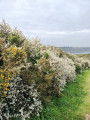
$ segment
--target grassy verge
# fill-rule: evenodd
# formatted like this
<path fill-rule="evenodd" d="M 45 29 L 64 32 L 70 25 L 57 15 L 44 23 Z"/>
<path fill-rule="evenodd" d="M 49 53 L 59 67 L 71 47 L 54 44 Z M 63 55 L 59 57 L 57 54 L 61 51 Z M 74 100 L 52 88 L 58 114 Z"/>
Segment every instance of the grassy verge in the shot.
<path fill-rule="evenodd" d="M 63 95 L 59 97 L 61 98 L 53 98 L 52 102 L 48 104 L 48 106 L 44 108 L 40 116 L 40 117 L 32 119 L 33 120 L 85 120 L 85 114 L 89 114 L 90 110 L 90 70 L 85 70 L 87 71 L 83 71 L 81 74 L 77 75 L 77 77 L 75 81 L 75 82 L 68 83 L 65 88 L 62 94 Z"/>
<path fill-rule="evenodd" d="M 77 56 L 85 58 L 89 60 L 90 60 L 90 54 L 77 54 Z"/>

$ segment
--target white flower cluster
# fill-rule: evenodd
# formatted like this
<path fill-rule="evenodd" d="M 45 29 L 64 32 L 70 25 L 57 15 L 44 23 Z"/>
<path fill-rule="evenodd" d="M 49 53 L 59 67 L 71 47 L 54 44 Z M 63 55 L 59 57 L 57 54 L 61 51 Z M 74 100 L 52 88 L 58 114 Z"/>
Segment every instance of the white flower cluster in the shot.
<path fill-rule="evenodd" d="M 79 71 L 81 72 L 82 70 L 88 68 L 86 67 L 90 66 L 90 61 L 86 60 L 75 55 L 69 54 L 67 54 L 64 52 L 59 48 L 53 47 L 55 46 L 50 46 L 44 47 L 44 48 L 43 50 L 43 45 L 39 43 L 41 42 L 36 38 L 29 42 L 29 49 L 32 55 L 33 56 L 38 55 L 38 50 L 40 50 L 39 53 L 40 53 L 40 57 L 44 57 L 44 53 L 47 53 L 49 56 L 48 61 L 49 59 L 50 64 L 52 67 L 52 69 L 56 71 L 57 75 L 55 77 L 58 81 L 58 86 L 60 90 L 61 91 L 64 86 L 65 86 L 66 82 L 74 81 L 76 77 L 77 70 L 80 69 Z"/>
<path fill-rule="evenodd" d="M 76 76 L 75 70 L 75 66 L 73 61 L 63 54 L 64 52 L 58 48 L 52 47 L 54 46 L 48 46 L 44 48 L 46 49 L 43 49 L 42 45 L 40 43 L 37 39 L 33 39 L 35 40 L 30 41 L 30 46 L 29 44 L 32 54 L 34 55 L 39 51 L 36 51 L 40 48 L 41 49 L 40 52 L 40 56 L 43 57 L 44 57 L 44 53 L 47 53 L 49 56 L 48 61 L 49 59 L 50 64 L 52 67 L 52 69 L 56 71 L 57 75 L 54 77 L 57 79 L 58 83 L 56 83 L 56 88 L 58 85 L 59 91 L 62 91 L 62 87 L 63 89 L 66 83 L 67 82 L 74 81 L 74 80 Z"/>
<path fill-rule="evenodd" d="M 39 40 L 38 38 L 33 38 L 35 39 L 30 40 L 28 44 L 28 49 L 30 53 L 30 54 L 32 57 L 37 56 L 38 56 L 38 53 L 42 47 L 42 45 Z"/>
<path fill-rule="evenodd" d="M 47 46 L 47 48 L 48 50 L 53 52 L 55 56 L 60 57 L 61 57 L 65 54 L 64 53 L 60 48 L 57 48 L 53 46 Z"/>
<path fill-rule="evenodd" d="M 81 67 L 81 70 L 87 69 L 90 65 L 90 61 L 87 59 L 82 58 L 84 57 L 79 57 L 75 55 L 72 55 L 74 63 L 75 63 L 75 66 L 77 66 L 77 65 Z"/>
<path fill-rule="evenodd" d="M 25 85 L 22 81 L 22 80 L 18 75 L 15 79 L 14 77 L 10 82 L 9 89 L 11 90 L 7 91 L 7 95 L 2 101 L 0 104 L 0 120 L 3 120 L 5 118 L 8 120 L 11 118 L 11 120 L 14 116 L 15 118 L 19 117 L 22 119 L 20 120 L 25 120 L 25 118 L 30 118 L 30 117 L 32 114 L 37 115 L 39 115 L 39 113 L 41 110 L 42 109 L 41 102 L 39 99 L 39 96 L 36 89 L 34 88 L 34 84 L 30 85 L 32 86 Z"/>
<path fill-rule="evenodd" d="M 55 55 L 53 51 L 50 51 L 50 49 L 48 49 L 45 51 L 49 54 L 49 58 L 50 64 L 52 67 L 52 69 L 56 71 L 57 75 L 55 76 L 58 82 L 58 84 L 60 91 L 61 91 L 64 86 L 65 86 L 66 82 L 74 81 L 76 76 L 75 70 L 75 66 L 73 61 L 67 57 L 66 56 L 60 57 L 55 53 Z"/>

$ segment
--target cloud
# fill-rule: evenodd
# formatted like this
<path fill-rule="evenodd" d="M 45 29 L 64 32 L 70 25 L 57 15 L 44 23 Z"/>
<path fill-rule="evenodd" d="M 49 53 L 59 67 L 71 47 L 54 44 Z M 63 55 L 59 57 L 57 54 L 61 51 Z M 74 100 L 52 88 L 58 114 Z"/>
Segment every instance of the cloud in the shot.
<path fill-rule="evenodd" d="M 55 35 L 67 35 L 80 33 L 90 33 L 90 29 L 81 29 L 83 30 L 71 31 L 60 31 L 50 32 L 46 32 L 46 34 Z M 38 31 L 37 30 L 37 32 L 38 32 Z M 40 31 L 39 32 L 40 34 Z"/>
<path fill-rule="evenodd" d="M 0 0 L 0 22 L 4 17 L 8 23 L 9 23 L 11 27 L 16 27 L 20 29 L 28 36 L 32 37 L 39 36 L 41 40 L 42 41 L 46 43 L 44 40 L 46 40 L 48 44 L 50 42 L 48 41 L 53 41 L 54 46 L 55 45 L 59 44 L 59 39 L 60 41 L 62 38 L 62 42 L 60 44 L 64 45 L 70 42 L 72 43 L 72 46 L 74 46 L 76 42 L 72 42 L 73 40 L 74 39 L 78 39 L 78 43 L 81 47 L 81 43 L 82 44 L 82 46 L 84 41 L 88 41 L 88 45 L 87 43 L 88 46 L 90 42 L 89 37 L 90 39 L 90 0 L 48 0 L 6 0 Z M 57 44 L 56 41 L 55 41 L 57 38 Z M 82 38 L 82 42 L 81 41 Z"/>

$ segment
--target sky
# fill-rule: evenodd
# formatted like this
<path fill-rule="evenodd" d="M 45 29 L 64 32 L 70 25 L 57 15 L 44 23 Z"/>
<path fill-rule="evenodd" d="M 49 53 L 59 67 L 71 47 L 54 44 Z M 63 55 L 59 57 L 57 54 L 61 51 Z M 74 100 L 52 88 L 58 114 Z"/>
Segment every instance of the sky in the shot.
<path fill-rule="evenodd" d="M 2 22 L 2 19 L 6 19 L 5 20 L 11 27 L 12 28 L 16 27 L 20 30 L 28 37 L 31 39 L 38 36 L 41 42 L 42 43 L 46 45 L 53 45 L 59 47 L 90 47 L 90 0 L 0 0 L 0 22 Z"/>

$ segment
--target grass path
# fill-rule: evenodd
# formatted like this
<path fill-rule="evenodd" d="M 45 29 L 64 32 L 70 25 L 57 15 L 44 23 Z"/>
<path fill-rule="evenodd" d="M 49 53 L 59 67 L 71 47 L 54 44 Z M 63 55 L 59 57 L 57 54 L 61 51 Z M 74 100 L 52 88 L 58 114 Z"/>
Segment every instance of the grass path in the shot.
<path fill-rule="evenodd" d="M 86 77 L 86 78 L 84 86 L 84 91 L 85 95 L 83 103 L 80 107 L 78 111 L 79 116 L 80 114 L 86 116 L 84 115 L 89 114 L 90 116 L 90 71 L 86 71 L 86 75 L 85 73 Z"/>
<path fill-rule="evenodd" d="M 62 94 L 63 95 L 59 97 L 61 98 L 53 98 L 52 102 L 48 104 L 48 106 L 43 109 L 43 112 L 42 112 L 40 117 L 39 118 L 35 118 L 35 116 L 33 120 L 85 120 L 85 116 L 86 114 L 90 114 L 90 70 L 85 70 L 87 71 L 83 71 L 81 74 L 77 75 L 77 77 L 75 81 L 75 82 L 68 83 L 65 88 Z"/>

